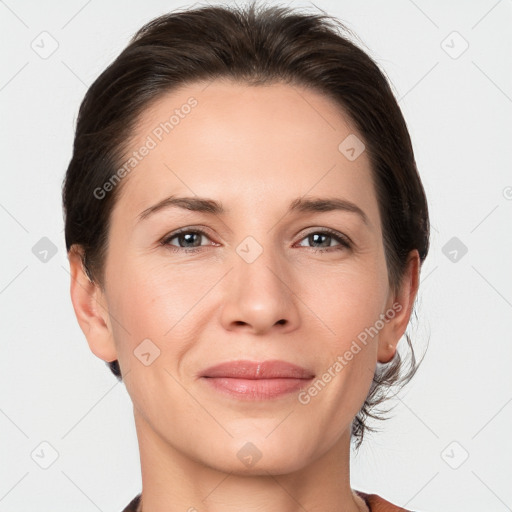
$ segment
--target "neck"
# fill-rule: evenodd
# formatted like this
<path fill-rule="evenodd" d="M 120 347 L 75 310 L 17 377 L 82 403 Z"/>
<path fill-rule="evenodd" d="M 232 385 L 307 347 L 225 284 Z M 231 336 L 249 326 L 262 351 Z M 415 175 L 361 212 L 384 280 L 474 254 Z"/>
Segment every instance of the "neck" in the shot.
<path fill-rule="evenodd" d="M 315 461 L 292 473 L 274 474 L 265 469 L 256 475 L 237 474 L 208 466 L 180 451 L 152 430 L 149 424 L 134 410 L 135 422 L 139 444 L 142 480 L 142 497 L 140 511 L 145 512 L 234 512 L 239 510 L 265 512 L 278 510 L 282 512 L 316 511 L 331 512 L 359 512 L 368 510 L 362 499 L 355 494 L 350 487 L 350 431 L 345 432 L 334 447 Z"/>

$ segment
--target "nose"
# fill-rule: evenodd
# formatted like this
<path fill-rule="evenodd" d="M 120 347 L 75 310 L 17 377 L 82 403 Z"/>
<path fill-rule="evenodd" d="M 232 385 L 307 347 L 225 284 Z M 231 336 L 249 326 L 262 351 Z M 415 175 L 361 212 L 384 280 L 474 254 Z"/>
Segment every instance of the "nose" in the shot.
<path fill-rule="evenodd" d="M 229 273 L 224 283 L 222 298 L 223 302 L 221 320 L 223 327 L 230 331 L 236 330 L 256 334 L 263 334 L 274 331 L 281 333 L 287 333 L 297 329 L 300 323 L 300 317 L 298 307 L 298 298 L 294 289 L 295 285 L 293 276 L 283 260 L 269 250 L 265 250 L 254 262 L 248 262 L 235 253 L 233 259 L 233 268 Z"/>

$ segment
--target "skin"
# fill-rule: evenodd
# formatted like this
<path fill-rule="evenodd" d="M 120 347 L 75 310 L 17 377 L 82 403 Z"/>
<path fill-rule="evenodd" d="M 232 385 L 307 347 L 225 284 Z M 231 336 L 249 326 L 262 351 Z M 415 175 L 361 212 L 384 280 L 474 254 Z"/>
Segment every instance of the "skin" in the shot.
<path fill-rule="evenodd" d="M 89 281 L 82 268 L 77 250 L 70 251 L 71 295 L 75 313 L 93 354 L 106 361 L 118 359 L 133 406 L 141 459 L 144 510 L 153 512 L 194 510 L 203 511 L 359 511 L 367 508 L 350 488 L 350 425 L 367 396 L 377 361 L 389 362 L 408 324 L 418 286 L 419 255 L 412 250 L 404 277 L 397 291 L 389 286 L 377 200 L 366 151 L 351 162 L 337 149 L 340 142 L 355 131 L 335 103 L 318 92 L 289 85 L 251 86 L 218 80 L 207 85 L 197 82 L 163 96 L 143 113 L 130 144 L 131 150 L 139 149 L 153 129 L 193 96 L 199 103 L 124 179 L 120 195 L 112 213 L 103 288 Z M 300 365 L 321 376 L 364 330 L 398 302 L 402 308 L 307 405 L 300 404 L 297 391 L 271 400 L 244 401 L 226 397 L 208 387 L 197 375 L 212 364 L 239 359 L 260 360 L 277 359 Z M 170 195 L 207 197 L 221 202 L 227 211 L 220 215 L 177 208 L 163 209 L 138 222 L 140 213 Z M 345 211 L 286 213 L 290 201 L 302 197 L 339 197 L 356 204 L 367 215 L 367 225 L 356 213 Z M 208 236 L 195 235 L 199 252 L 185 252 L 183 237 L 172 237 L 167 246 L 159 242 L 179 228 L 204 228 Z M 149 337 L 161 354 L 147 367 L 133 354 L 140 343 Z M 250 264 L 237 253 L 237 246 L 251 235 L 263 252 Z M 261 460 L 246 468 L 236 454 L 249 441 L 261 452 Z M 316 241 L 307 236 L 329 228 L 350 238 L 352 247 L 346 248 L 334 238 Z"/>

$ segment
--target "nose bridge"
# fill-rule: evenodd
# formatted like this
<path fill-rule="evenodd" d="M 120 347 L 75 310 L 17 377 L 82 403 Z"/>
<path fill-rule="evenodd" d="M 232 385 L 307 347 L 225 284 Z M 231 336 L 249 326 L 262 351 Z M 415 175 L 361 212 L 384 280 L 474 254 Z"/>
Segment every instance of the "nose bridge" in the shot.
<path fill-rule="evenodd" d="M 245 280 L 247 286 L 252 285 L 251 295 L 256 297 L 258 293 L 267 294 L 276 299 L 285 291 L 281 288 L 285 285 L 279 280 L 275 277 L 281 273 L 283 276 L 287 273 L 282 260 L 282 256 L 272 245 L 270 237 L 265 241 L 264 245 L 259 243 L 253 236 L 247 236 L 236 248 L 236 256 L 234 256 L 235 268 L 235 273 L 239 276 L 241 286 Z"/>
<path fill-rule="evenodd" d="M 232 256 L 233 266 L 225 290 L 222 320 L 226 328 L 231 329 L 235 326 L 241 326 L 259 332 L 263 332 L 271 328 L 292 329 L 297 327 L 299 319 L 296 303 L 288 281 L 292 280 L 292 274 L 287 270 L 283 255 L 273 248 L 269 235 L 264 246 L 252 236 L 248 236 L 237 246 Z"/>

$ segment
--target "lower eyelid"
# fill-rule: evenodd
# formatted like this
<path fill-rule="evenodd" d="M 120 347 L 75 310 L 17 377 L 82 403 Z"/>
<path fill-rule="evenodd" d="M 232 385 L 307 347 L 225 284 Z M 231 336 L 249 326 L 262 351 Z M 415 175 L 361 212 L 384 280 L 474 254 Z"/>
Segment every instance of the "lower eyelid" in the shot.
<path fill-rule="evenodd" d="M 176 233 L 162 239 L 161 243 L 168 246 L 173 247 L 180 249 L 186 250 L 197 249 L 211 245 L 215 245 L 209 236 L 205 233 L 197 231 L 185 231 Z M 206 239 L 211 243 L 194 247 L 182 247 L 169 243 L 173 240 L 179 237 L 179 236 L 188 233 L 194 233 L 201 236 L 202 238 Z"/>
<path fill-rule="evenodd" d="M 317 230 L 319 231 L 313 231 L 307 234 L 300 239 L 299 242 L 305 240 L 310 236 L 314 234 L 321 234 L 329 236 L 337 242 L 339 244 L 334 246 L 323 248 L 324 250 L 329 249 L 333 249 L 338 246 L 342 246 L 346 248 L 352 247 L 349 240 L 343 236 L 327 231 Z M 322 250 L 322 248 L 310 247 L 313 249 Z"/>

